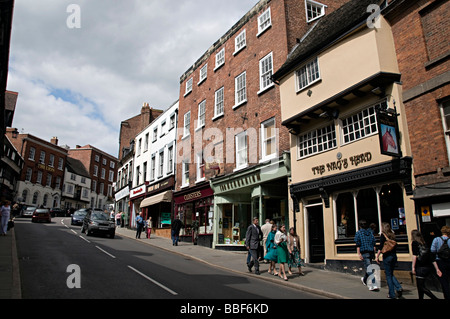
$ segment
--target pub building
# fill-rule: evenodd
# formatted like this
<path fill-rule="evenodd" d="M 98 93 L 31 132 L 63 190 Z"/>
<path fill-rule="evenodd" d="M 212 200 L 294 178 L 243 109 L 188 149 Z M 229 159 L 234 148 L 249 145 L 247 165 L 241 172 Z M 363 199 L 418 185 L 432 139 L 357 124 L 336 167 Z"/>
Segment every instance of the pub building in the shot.
<path fill-rule="evenodd" d="M 360 219 L 364 219 L 372 226 L 378 243 L 382 222 L 390 223 L 398 242 L 398 270 L 410 271 L 411 254 L 409 246 L 409 233 L 417 227 L 412 196 L 412 159 L 405 111 L 402 99 L 401 75 L 398 68 L 391 28 L 381 14 L 375 26 L 369 27 L 367 8 L 374 0 L 355 0 L 322 18 L 321 22 L 302 40 L 283 66 L 273 76 L 281 90 L 283 123 L 291 132 L 291 181 L 289 190 L 294 212 L 290 217 L 300 237 L 302 256 L 307 263 L 318 263 L 331 270 L 355 274 L 363 272 L 354 241 Z"/>
<path fill-rule="evenodd" d="M 192 243 L 211 248 L 213 241 L 213 221 L 214 195 L 208 181 L 203 181 L 205 182 L 198 183 L 194 186 L 174 193 L 174 198 L 175 212 L 174 217 L 178 216 L 182 222 L 184 227 L 180 230 L 180 241 Z"/>

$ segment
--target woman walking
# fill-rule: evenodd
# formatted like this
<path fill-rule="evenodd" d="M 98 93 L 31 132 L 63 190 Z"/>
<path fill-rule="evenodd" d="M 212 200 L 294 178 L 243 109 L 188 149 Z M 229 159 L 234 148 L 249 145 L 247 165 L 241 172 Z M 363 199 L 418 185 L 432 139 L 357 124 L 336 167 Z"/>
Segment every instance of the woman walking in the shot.
<path fill-rule="evenodd" d="M 426 279 L 432 272 L 434 265 L 439 275 L 439 270 L 437 267 L 436 262 L 431 251 L 427 247 L 424 239 L 421 233 L 417 230 L 412 230 L 411 234 L 412 242 L 412 272 L 416 277 L 416 282 L 418 293 L 419 299 L 424 299 L 424 295 L 426 295 L 432 299 L 438 299 L 425 285 Z"/>
<path fill-rule="evenodd" d="M 277 250 L 277 246 L 275 243 L 275 237 L 277 230 L 277 225 L 273 223 L 271 227 L 271 231 L 268 235 L 266 241 L 266 249 L 267 253 L 264 257 L 264 259 L 270 261 L 268 273 L 277 276 L 278 274 L 276 271 L 276 263 L 278 260 Z"/>
<path fill-rule="evenodd" d="M 7 200 L 6 200 L 0 209 L 1 223 L 0 233 L 2 236 L 6 236 L 8 227 L 8 223 L 10 218 L 10 213 L 11 209 L 10 206 L 10 202 Z"/>
<path fill-rule="evenodd" d="M 285 225 L 281 225 L 275 236 L 275 243 L 277 246 L 277 256 L 278 254 L 277 262 L 280 264 L 279 271 L 278 275 L 286 281 L 288 281 L 288 279 L 285 272 L 285 263 L 287 263 L 289 259 L 289 253 L 287 247 L 287 242 L 286 229 Z"/>
<path fill-rule="evenodd" d="M 147 237 L 149 240 L 151 235 L 152 229 L 152 218 L 150 215 L 146 223 L 147 225 L 146 224 L 147 228 Z"/>
<path fill-rule="evenodd" d="M 377 263 L 380 263 L 379 258 L 380 254 L 383 253 L 383 266 L 384 264 L 386 278 L 389 289 L 389 293 L 387 297 L 390 299 L 396 299 L 396 292 L 399 299 L 402 295 L 403 289 L 397 279 L 394 275 L 394 271 L 397 261 L 395 234 L 392 230 L 389 223 L 383 222 L 382 225 L 382 233 L 380 237 L 380 247 L 377 253 L 376 259 Z M 389 246 L 390 243 L 394 243 L 390 249 L 384 249 L 386 243 Z"/>
<path fill-rule="evenodd" d="M 298 236 L 295 231 L 294 227 L 289 228 L 288 243 L 288 249 L 289 253 L 288 270 L 289 274 L 292 275 L 291 267 L 298 267 L 299 275 L 300 276 L 304 276 L 304 272 L 303 274 L 301 267 L 304 266 L 303 261 L 301 258 L 300 251 L 300 240 Z"/>

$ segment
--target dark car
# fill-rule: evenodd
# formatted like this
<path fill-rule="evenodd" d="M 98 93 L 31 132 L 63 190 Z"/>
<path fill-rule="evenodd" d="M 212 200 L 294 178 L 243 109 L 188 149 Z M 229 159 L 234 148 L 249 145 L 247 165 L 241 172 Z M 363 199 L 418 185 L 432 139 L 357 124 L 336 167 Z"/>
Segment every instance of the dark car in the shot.
<path fill-rule="evenodd" d="M 87 213 L 87 210 L 85 209 L 81 209 L 74 212 L 71 217 L 71 225 L 83 225 L 83 221 Z"/>
<path fill-rule="evenodd" d="M 86 215 L 83 220 L 83 223 L 81 228 L 81 232 L 84 233 L 88 236 L 92 234 L 109 234 L 110 238 L 114 238 L 115 234 L 115 224 L 110 219 L 108 214 L 102 211 L 98 210 L 94 210 L 88 209 Z"/>
<path fill-rule="evenodd" d="M 51 223 L 51 216 L 50 211 L 51 210 L 42 208 L 43 209 L 38 208 L 37 210 L 36 208 L 32 215 L 32 222 L 46 222 Z"/>
<path fill-rule="evenodd" d="M 60 208 L 52 208 L 50 212 L 52 217 L 64 217 L 66 214 L 65 210 L 64 210 Z"/>

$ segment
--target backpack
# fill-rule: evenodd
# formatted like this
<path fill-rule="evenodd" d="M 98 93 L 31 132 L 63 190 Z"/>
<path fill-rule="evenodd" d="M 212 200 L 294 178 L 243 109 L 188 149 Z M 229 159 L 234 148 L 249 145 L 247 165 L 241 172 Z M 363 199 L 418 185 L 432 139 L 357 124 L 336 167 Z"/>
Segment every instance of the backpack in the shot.
<path fill-rule="evenodd" d="M 443 243 L 442 245 L 437 252 L 438 257 L 442 260 L 449 260 L 450 256 L 450 251 L 447 241 L 448 243 L 448 238 L 444 240 L 441 236 L 442 241 L 443 239 Z"/>
<path fill-rule="evenodd" d="M 432 257 L 431 250 L 427 247 L 424 245 L 419 245 L 419 254 L 417 257 L 418 261 L 424 264 L 428 263 L 432 261 Z"/>

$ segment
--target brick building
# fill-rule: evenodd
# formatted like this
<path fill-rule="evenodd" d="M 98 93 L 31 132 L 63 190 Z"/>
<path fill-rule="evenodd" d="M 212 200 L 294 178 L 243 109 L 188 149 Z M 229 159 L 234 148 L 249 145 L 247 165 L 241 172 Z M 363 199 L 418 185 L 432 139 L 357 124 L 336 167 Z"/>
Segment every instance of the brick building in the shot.
<path fill-rule="evenodd" d="M 280 99 L 279 89 L 271 80 L 272 73 L 282 65 L 291 50 L 297 45 L 298 39 L 317 24 L 321 17 L 331 12 L 347 1 L 327 1 L 261 0 L 241 19 L 206 51 L 180 78 L 179 119 L 178 123 L 176 192 L 174 196 L 175 210 L 186 226 L 182 234 L 186 240 L 196 240 L 202 245 L 228 249 L 240 247 L 252 216 L 257 216 L 262 220 L 272 218 L 278 223 L 288 223 L 288 206 L 289 150 L 290 146 L 288 129 L 281 126 Z"/>
<path fill-rule="evenodd" d="M 114 156 L 110 155 L 103 151 L 90 145 L 82 146 L 77 145 L 75 149 L 70 149 L 68 152 L 68 156 L 78 160 L 82 163 L 89 174 L 91 180 L 90 191 L 90 202 L 88 206 L 93 208 L 108 209 L 110 205 L 114 203 L 113 194 L 113 185 L 116 180 L 117 176 L 118 159 Z"/>
<path fill-rule="evenodd" d="M 65 148 L 58 146 L 58 139 L 55 137 L 49 142 L 29 134 L 18 134 L 16 129 L 9 128 L 6 133 L 8 138 L 23 158 L 24 162 L 20 180 L 17 184 L 16 189 L 16 195 L 14 200 L 32 206 L 42 206 L 46 208 L 60 208 L 61 194 L 67 157 L 67 151 Z"/>
<path fill-rule="evenodd" d="M 449 18 L 450 2 L 441 0 L 429 1 L 397 1 L 391 2 L 385 15 L 392 27 L 399 67 L 402 76 L 403 92 L 403 101 L 406 111 L 413 157 L 415 185 L 414 198 L 416 206 L 416 210 L 424 235 L 428 237 L 431 232 L 437 233 L 441 226 L 450 224 L 450 169 L 449 165 L 450 149 L 450 69 L 450 22 Z"/>

